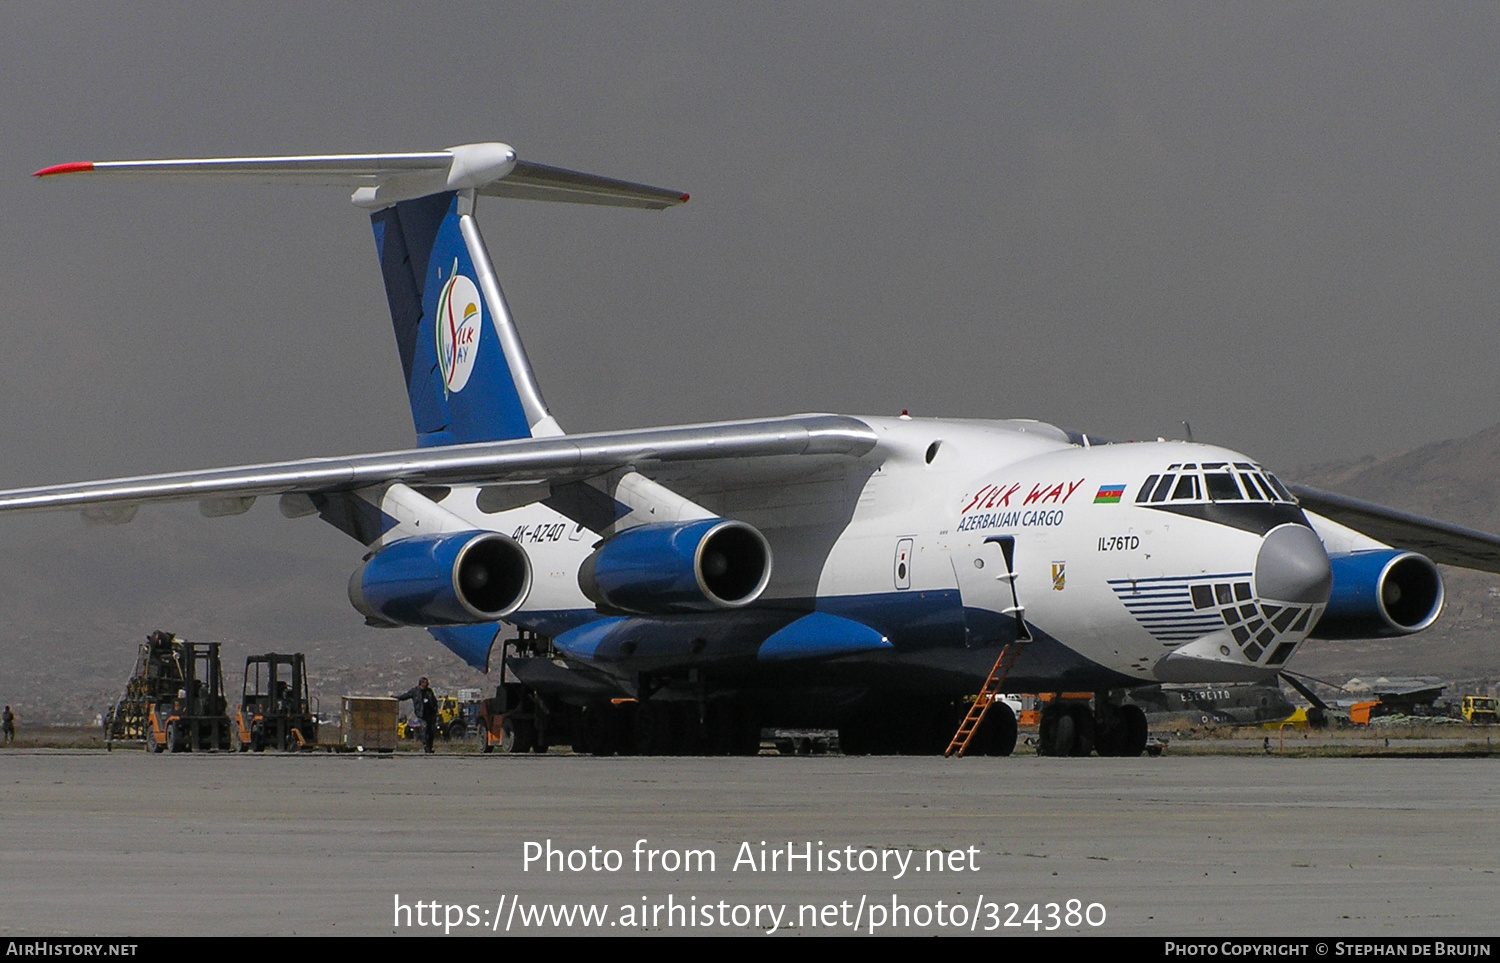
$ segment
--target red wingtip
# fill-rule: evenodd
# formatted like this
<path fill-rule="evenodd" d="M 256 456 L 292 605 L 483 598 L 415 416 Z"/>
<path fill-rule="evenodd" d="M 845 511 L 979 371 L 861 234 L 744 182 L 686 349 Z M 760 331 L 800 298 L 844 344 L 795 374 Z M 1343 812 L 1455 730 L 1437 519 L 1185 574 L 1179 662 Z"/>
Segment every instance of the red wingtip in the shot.
<path fill-rule="evenodd" d="M 52 166 L 36 171 L 33 176 L 38 177 L 45 177 L 53 175 L 94 171 L 95 165 L 91 162 L 76 162 Z"/>
<path fill-rule="evenodd" d="M 685 192 L 680 195 L 679 202 L 686 203 L 690 199 L 690 195 Z"/>

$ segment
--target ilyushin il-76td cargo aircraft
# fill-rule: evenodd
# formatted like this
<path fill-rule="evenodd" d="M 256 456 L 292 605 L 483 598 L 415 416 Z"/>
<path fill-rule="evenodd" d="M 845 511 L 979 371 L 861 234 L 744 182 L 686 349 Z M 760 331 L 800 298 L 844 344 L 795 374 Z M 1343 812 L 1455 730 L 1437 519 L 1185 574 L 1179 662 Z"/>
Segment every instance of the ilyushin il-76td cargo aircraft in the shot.
<path fill-rule="evenodd" d="M 417 153 L 72 163 L 37 171 L 39 178 L 123 175 L 304 181 L 352 186 L 354 205 L 369 211 L 418 444 L 406 450 L 0 491 L 0 511 L 79 509 L 92 521 L 127 522 L 143 503 L 197 500 L 206 516 L 242 513 L 260 496 L 277 496 L 287 517 L 318 515 L 365 546 L 348 597 L 371 626 L 420 626 L 477 669 L 503 661 L 504 747 L 518 752 L 566 742 L 593 751 L 756 752 L 762 726 L 838 728 L 844 752 L 941 752 L 1010 643 L 1009 691 L 1095 693 L 1090 701 L 1055 700 L 1042 713 L 1040 753 L 1139 755 L 1146 744 L 1145 716 L 1119 694 L 1141 684 L 1247 682 L 1275 677 L 1306 639 L 1402 635 L 1426 629 L 1440 614 L 1445 591 L 1434 561 L 1500 573 L 1500 538 L 1281 482 L 1252 457 L 1217 446 L 1174 441 L 1113 443 L 1029 419 L 963 420 L 806 414 L 743 421 L 567 435 L 549 413 L 474 217 L 481 196 L 665 210 L 688 201 L 688 194 L 522 161 L 507 144 L 485 143 Z M 1017 743 L 1013 711 L 997 699 L 975 737 L 985 753 L 1007 755 Z"/>

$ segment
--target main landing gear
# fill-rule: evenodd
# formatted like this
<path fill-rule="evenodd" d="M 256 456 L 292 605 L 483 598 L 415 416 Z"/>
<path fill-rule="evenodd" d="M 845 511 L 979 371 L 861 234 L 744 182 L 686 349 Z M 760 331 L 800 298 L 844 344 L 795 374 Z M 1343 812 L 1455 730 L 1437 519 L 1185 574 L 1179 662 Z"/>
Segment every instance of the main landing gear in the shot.
<path fill-rule="evenodd" d="M 754 705 L 731 698 L 715 698 L 702 703 L 690 700 L 657 702 L 653 700 L 597 701 L 584 706 L 573 750 L 598 756 L 621 755 L 757 755 L 761 745 L 761 722 Z"/>
<path fill-rule="evenodd" d="M 1144 711 L 1139 706 L 1111 704 L 1102 693 L 1095 696 L 1092 707 L 1089 702 L 1055 700 L 1041 709 L 1037 754 L 1043 756 L 1087 756 L 1096 751 L 1100 756 L 1120 756 L 1139 757 L 1145 750 L 1148 733 L 1147 721 Z"/>
<path fill-rule="evenodd" d="M 963 701 L 945 697 L 890 699 L 870 704 L 846 717 L 838 726 L 840 747 L 844 755 L 943 755 L 969 708 Z M 1009 705 L 996 700 L 989 707 L 968 745 L 966 756 L 1010 756 L 1017 741 L 1017 719 Z"/>

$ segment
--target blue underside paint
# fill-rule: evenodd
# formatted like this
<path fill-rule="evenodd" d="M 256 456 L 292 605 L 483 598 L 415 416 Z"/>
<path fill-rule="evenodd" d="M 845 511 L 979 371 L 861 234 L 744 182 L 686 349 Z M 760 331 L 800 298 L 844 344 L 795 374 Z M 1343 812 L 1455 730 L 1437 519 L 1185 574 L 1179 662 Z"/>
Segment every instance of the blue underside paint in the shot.
<path fill-rule="evenodd" d="M 582 625 L 556 636 L 553 640 L 555 646 L 571 658 L 587 661 L 595 661 L 600 646 L 614 629 L 629 620 L 623 617 L 607 617 Z"/>
<path fill-rule="evenodd" d="M 429 628 L 429 633 L 439 642 L 452 651 L 472 667 L 483 672 L 488 672 L 490 651 L 501 627 L 499 623 L 482 624 Z"/>
<path fill-rule="evenodd" d="M 800 659 L 834 657 L 893 648 L 885 636 L 867 626 L 841 617 L 816 612 L 801 618 L 772 634 L 758 649 L 757 658 L 763 662 L 787 661 Z"/>
<path fill-rule="evenodd" d="M 816 611 L 866 625 L 887 638 L 897 650 L 912 651 L 930 648 L 963 647 L 967 641 L 965 615 L 958 589 L 934 591 L 905 591 L 819 598 L 815 602 Z"/>
<path fill-rule="evenodd" d="M 932 592 L 898 592 L 801 600 L 776 600 L 765 606 L 716 613 L 631 617 L 605 616 L 588 609 L 517 613 L 517 624 L 552 638 L 572 657 L 624 679 L 634 672 L 668 672 L 696 668 L 714 672 L 719 680 L 729 683 L 817 686 L 852 682 L 872 686 L 924 686 L 932 690 L 976 691 L 999 653 L 1000 644 L 1014 635 L 1014 618 L 974 609 L 964 610 L 957 589 Z M 1112 671 L 1082 656 L 1034 624 L 1028 624 L 1033 636 L 1010 675 L 1018 691 L 1073 689 L 1084 691 L 1139 685 L 1143 681 Z M 830 652 L 800 660 L 758 657 L 767 643 L 789 627 L 814 616 L 833 618 L 867 630 L 866 640 L 884 636 L 890 644 L 853 652 Z M 818 635 L 795 630 L 810 645 L 837 645 L 837 639 L 857 636 L 856 627 Z M 965 618 L 988 627 L 983 633 L 970 633 Z"/>

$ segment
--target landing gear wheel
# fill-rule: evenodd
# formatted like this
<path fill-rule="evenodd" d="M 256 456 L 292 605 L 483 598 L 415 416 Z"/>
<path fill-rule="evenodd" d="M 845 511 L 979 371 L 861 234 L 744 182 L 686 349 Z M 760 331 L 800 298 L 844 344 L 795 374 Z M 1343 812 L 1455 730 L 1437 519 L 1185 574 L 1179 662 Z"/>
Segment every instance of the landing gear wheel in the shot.
<path fill-rule="evenodd" d="M 1121 706 L 1120 712 L 1121 718 L 1124 723 L 1125 736 L 1119 755 L 1139 758 L 1146 749 L 1149 728 L 1144 710 L 1135 705 Z"/>
<path fill-rule="evenodd" d="M 929 698 L 912 700 L 905 714 L 905 724 L 899 728 L 893 741 L 895 751 L 904 755 L 941 755 L 949 743 L 958 723 L 949 724 L 949 717 L 954 710 L 947 700 Z"/>
<path fill-rule="evenodd" d="M 633 732 L 636 755 L 652 755 L 663 754 L 664 747 L 670 744 L 670 723 L 668 706 L 648 701 L 636 703 Z"/>
<path fill-rule="evenodd" d="M 754 756 L 760 753 L 760 719 L 755 707 L 738 700 L 723 700 L 710 705 L 718 707 L 713 728 L 715 750 L 724 754 L 740 756 Z"/>
<path fill-rule="evenodd" d="M 1096 732 L 1096 751 L 1100 757 L 1111 757 L 1124 755 L 1124 745 L 1128 735 L 1124 722 L 1117 709 L 1112 711 L 1098 724 Z"/>
<path fill-rule="evenodd" d="M 840 751 L 847 756 L 860 756 L 869 754 L 873 740 L 868 726 L 860 719 L 850 720 L 838 728 Z"/>
<path fill-rule="evenodd" d="M 673 704 L 673 724 L 676 744 L 674 748 L 677 754 L 695 756 L 704 753 L 704 734 L 698 707 L 695 702 L 681 702 Z"/>
<path fill-rule="evenodd" d="M 734 755 L 747 756 L 758 756 L 761 748 L 761 728 L 757 714 L 752 710 L 746 707 L 742 707 L 737 727 L 734 751 Z"/>
<path fill-rule="evenodd" d="M 1046 705 L 1040 710 L 1039 727 L 1035 743 L 1037 756 L 1049 756 L 1057 754 L 1053 751 L 1058 720 L 1061 718 L 1060 707 L 1053 705 Z"/>
<path fill-rule="evenodd" d="M 592 704 L 581 708 L 576 732 L 572 746 L 574 752 L 580 754 L 587 753 L 592 754 L 602 738 L 601 728 L 598 716 L 599 709 Z"/>
<path fill-rule="evenodd" d="M 1071 712 L 1060 712 L 1052 730 L 1051 740 L 1043 743 L 1048 749 L 1046 754 L 1052 756 L 1065 756 L 1072 755 L 1075 741 L 1075 721 Z"/>
<path fill-rule="evenodd" d="M 636 703 L 622 703 L 617 705 L 609 704 L 605 718 L 611 732 L 610 738 L 616 753 L 622 756 L 636 756 L 634 733 Z"/>
<path fill-rule="evenodd" d="M 726 699 L 716 699 L 706 704 L 705 743 L 706 741 L 705 755 L 728 755 L 732 753 L 734 741 L 733 735 L 735 718 L 734 704 Z"/>
<path fill-rule="evenodd" d="M 1073 719 L 1075 727 L 1075 734 L 1072 745 L 1070 755 L 1078 757 L 1087 757 L 1094 751 L 1096 729 L 1093 715 L 1088 706 L 1084 705 L 1074 705 L 1070 714 Z"/>
<path fill-rule="evenodd" d="M 1016 717 L 1009 705 L 997 701 L 988 708 L 978 736 L 982 753 L 987 756 L 999 757 L 1010 756 L 1014 751 L 1018 736 L 1018 726 Z"/>
<path fill-rule="evenodd" d="M 530 751 L 532 740 L 531 728 L 528 720 L 522 720 L 507 716 L 502 722 L 501 749 L 507 753 L 525 753 Z"/>

